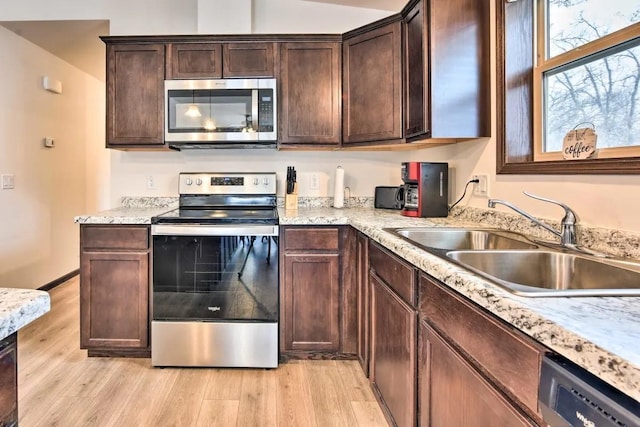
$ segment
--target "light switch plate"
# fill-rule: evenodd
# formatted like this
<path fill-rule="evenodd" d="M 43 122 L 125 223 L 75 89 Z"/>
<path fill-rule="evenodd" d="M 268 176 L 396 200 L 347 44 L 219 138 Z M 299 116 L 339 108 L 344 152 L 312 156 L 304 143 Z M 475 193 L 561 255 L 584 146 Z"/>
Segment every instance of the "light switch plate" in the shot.
<path fill-rule="evenodd" d="M 15 178 L 13 174 L 5 174 L 1 175 L 1 185 L 2 189 L 11 189 L 15 188 Z"/>

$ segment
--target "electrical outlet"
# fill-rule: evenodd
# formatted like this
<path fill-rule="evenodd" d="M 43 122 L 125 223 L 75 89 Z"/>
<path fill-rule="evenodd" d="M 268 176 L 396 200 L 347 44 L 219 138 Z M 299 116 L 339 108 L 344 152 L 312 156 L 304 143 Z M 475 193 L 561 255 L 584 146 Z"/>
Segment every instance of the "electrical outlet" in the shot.
<path fill-rule="evenodd" d="M 488 175 L 484 174 L 477 174 L 472 176 L 472 179 L 476 179 L 480 182 L 474 184 L 474 189 L 473 194 L 476 196 L 485 197 L 489 197 L 489 190 Z"/>
<path fill-rule="evenodd" d="M 319 180 L 319 174 L 317 173 L 311 173 L 309 176 L 309 189 L 312 190 L 319 190 L 320 185 Z"/>
<path fill-rule="evenodd" d="M 4 189 L 14 189 L 15 187 L 15 178 L 13 174 L 5 174 L 1 175 L 1 188 Z"/>
<path fill-rule="evenodd" d="M 148 189 L 152 190 L 157 188 L 156 187 L 155 180 L 153 175 L 148 175 L 146 180 L 147 184 L 147 189 Z"/>

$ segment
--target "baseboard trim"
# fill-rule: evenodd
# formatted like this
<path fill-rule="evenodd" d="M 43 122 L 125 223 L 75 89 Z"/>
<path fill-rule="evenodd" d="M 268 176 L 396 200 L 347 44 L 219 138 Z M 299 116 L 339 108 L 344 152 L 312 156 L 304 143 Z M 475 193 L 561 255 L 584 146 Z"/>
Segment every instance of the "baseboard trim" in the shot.
<path fill-rule="evenodd" d="M 38 290 L 47 291 L 48 291 L 65 282 L 77 275 L 79 274 L 79 269 L 77 269 L 73 271 L 38 288 Z"/>

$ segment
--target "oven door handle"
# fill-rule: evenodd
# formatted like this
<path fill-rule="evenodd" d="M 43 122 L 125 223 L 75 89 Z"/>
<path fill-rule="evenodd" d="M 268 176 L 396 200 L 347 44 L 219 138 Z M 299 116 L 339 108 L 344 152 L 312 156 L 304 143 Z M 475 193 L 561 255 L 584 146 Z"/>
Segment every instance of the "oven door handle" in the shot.
<path fill-rule="evenodd" d="M 166 235 L 173 236 L 279 236 L 278 225 L 198 225 L 176 224 L 171 225 L 167 224 L 155 224 L 151 226 L 151 234 L 154 236 Z"/>

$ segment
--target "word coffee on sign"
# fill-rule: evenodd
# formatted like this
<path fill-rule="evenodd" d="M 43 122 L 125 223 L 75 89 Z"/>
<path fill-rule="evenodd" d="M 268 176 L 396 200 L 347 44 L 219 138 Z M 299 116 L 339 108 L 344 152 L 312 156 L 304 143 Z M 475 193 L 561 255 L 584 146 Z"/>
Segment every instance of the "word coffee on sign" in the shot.
<path fill-rule="evenodd" d="M 594 129 L 590 128 L 580 128 L 569 131 L 564 138 L 562 152 L 564 160 L 582 160 L 591 157 L 596 151 L 597 135 Z"/>

